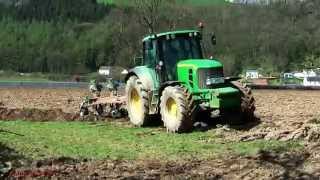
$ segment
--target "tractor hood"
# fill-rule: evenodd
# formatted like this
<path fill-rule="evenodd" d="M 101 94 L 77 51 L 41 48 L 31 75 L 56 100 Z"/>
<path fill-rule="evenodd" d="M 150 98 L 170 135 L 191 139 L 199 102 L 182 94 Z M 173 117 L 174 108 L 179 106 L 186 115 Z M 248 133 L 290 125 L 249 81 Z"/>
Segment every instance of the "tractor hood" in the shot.
<path fill-rule="evenodd" d="M 207 59 L 190 59 L 188 60 L 184 60 L 179 62 L 177 65 L 178 68 L 186 68 L 190 69 L 190 68 L 196 71 L 197 69 L 206 68 L 212 68 L 223 67 L 222 63 L 217 60 Z"/>
<path fill-rule="evenodd" d="M 195 92 L 199 90 L 208 89 L 212 89 L 212 86 L 216 84 L 224 84 L 223 66 L 219 61 L 210 59 L 191 59 L 189 60 L 185 60 L 181 61 L 177 64 L 178 80 L 179 82 L 183 82 L 188 85 L 193 92 Z"/>

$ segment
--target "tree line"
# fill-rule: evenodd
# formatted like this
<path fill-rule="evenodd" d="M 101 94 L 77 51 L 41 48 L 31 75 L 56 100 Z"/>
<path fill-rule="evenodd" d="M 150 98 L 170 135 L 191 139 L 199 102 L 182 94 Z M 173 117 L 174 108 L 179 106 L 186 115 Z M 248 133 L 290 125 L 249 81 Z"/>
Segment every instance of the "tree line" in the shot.
<path fill-rule="evenodd" d="M 308 68 L 315 68 L 320 66 L 320 51 L 319 47 L 320 41 L 320 2 L 316 0 L 309 0 L 303 1 L 293 0 L 289 3 L 285 1 L 278 1 L 270 3 L 254 4 L 226 4 L 211 6 L 189 6 L 178 4 L 173 0 L 151 0 L 154 4 L 150 3 L 151 8 L 141 0 L 137 0 L 137 6 L 120 6 L 100 4 L 93 0 L 20 0 L 13 3 L 0 3 L 0 70 L 10 70 L 18 72 L 34 72 L 72 74 L 79 74 L 93 72 L 97 70 L 99 66 L 105 65 L 129 67 L 133 65 L 133 58 L 141 54 L 141 40 L 143 36 L 153 32 L 187 29 L 196 29 L 199 21 L 205 23 L 204 42 L 207 57 L 212 55 L 216 58 L 221 60 L 225 65 L 225 70 L 228 75 L 236 75 L 247 69 L 258 69 L 267 74 L 274 74 Z M 210 44 L 209 38 L 212 33 L 216 34 L 218 43 L 215 47 Z"/>

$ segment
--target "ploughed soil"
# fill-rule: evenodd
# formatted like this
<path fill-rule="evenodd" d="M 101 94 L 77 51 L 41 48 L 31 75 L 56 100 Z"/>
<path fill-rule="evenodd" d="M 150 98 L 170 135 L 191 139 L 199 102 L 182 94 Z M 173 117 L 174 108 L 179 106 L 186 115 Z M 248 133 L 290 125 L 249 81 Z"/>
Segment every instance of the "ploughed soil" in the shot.
<path fill-rule="evenodd" d="M 222 136 L 231 140 L 235 140 L 248 141 L 258 139 L 292 140 L 297 139 L 304 139 L 308 141 L 317 141 L 320 137 L 320 127 L 318 126 L 320 123 L 320 91 L 301 91 L 279 90 L 256 90 L 254 94 L 256 101 L 256 117 L 261 120 L 251 124 L 242 126 L 223 126 L 222 131 Z M 9 120 L 24 119 L 41 121 L 56 120 L 62 120 L 71 121 L 80 120 L 79 115 L 79 106 L 84 97 L 89 95 L 88 91 L 83 89 L 0 89 L 0 119 L 5 120 Z"/>
<path fill-rule="evenodd" d="M 34 177 L 53 177 L 63 179 L 152 179 L 318 179 L 320 175 L 320 169 L 311 168 L 314 170 L 308 170 L 306 160 L 312 155 L 304 152 L 287 154 L 287 153 L 280 154 L 269 152 L 261 152 L 255 156 L 249 157 L 239 157 L 231 156 L 227 158 L 222 158 L 202 161 L 198 160 L 194 160 L 178 162 L 166 162 L 146 160 L 129 161 L 119 160 L 89 161 L 80 161 L 68 158 L 51 159 L 33 162 L 31 167 L 15 169 L 7 173 L 10 178 Z"/>
<path fill-rule="evenodd" d="M 8 176 L 17 178 L 26 176 L 31 177 L 52 176 L 60 178 L 119 179 L 230 179 L 288 179 L 292 178 L 303 179 L 320 179 L 320 91 L 257 90 L 254 94 L 256 101 L 256 115 L 258 120 L 247 125 L 237 126 L 222 125 L 215 127 L 222 137 L 232 141 L 250 141 L 260 139 L 285 141 L 300 140 L 304 142 L 305 146 L 304 150 L 300 152 L 281 153 L 273 152 L 261 152 L 251 157 L 227 156 L 209 160 L 192 160 L 183 162 L 164 162 L 152 160 L 122 161 L 116 160 L 93 161 L 87 160 L 77 160 L 65 158 L 29 162 L 33 165 L 26 168 L 22 167 L 8 171 Z M 71 121 L 80 120 L 78 113 L 80 103 L 85 96 L 90 94 L 84 89 L 0 89 L 0 119 L 5 120 L 25 119 L 32 120 L 66 120 Z"/>
<path fill-rule="evenodd" d="M 14 109 L 38 109 L 45 110 L 60 109 L 64 112 L 69 113 L 73 113 L 78 112 L 80 103 L 85 97 L 85 96 L 89 95 L 88 91 L 83 89 L 29 89 L 27 88 L 15 89 L 0 89 L 0 105 L 1 105 L 7 108 Z"/>

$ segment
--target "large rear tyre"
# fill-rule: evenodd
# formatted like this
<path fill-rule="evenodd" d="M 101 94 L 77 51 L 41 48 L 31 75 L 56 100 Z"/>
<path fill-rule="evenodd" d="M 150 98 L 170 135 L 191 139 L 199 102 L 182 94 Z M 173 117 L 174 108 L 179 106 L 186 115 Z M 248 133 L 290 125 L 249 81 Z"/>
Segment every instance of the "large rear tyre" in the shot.
<path fill-rule="evenodd" d="M 252 93 L 251 89 L 242 83 L 238 81 L 233 81 L 232 84 L 237 88 L 238 88 L 241 94 L 241 107 L 240 111 L 242 118 L 242 122 L 245 123 L 254 121 L 255 119 L 254 113 L 256 108 L 255 105 L 255 100 Z"/>
<path fill-rule="evenodd" d="M 163 122 L 165 127 L 166 127 L 168 132 L 186 132 L 191 130 L 193 126 L 193 112 L 195 108 L 193 108 L 193 104 L 191 96 L 188 94 L 187 90 L 180 86 L 168 86 L 170 87 L 166 87 L 162 93 L 160 105 L 160 111 L 162 119 Z"/>
<path fill-rule="evenodd" d="M 131 76 L 128 80 L 126 84 L 126 89 L 127 107 L 128 115 L 131 123 L 135 125 L 136 126 L 142 126 L 146 124 L 148 119 L 149 107 L 149 97 L 147 92 L 143 87 L 142 82 L 135 76 Z"/>

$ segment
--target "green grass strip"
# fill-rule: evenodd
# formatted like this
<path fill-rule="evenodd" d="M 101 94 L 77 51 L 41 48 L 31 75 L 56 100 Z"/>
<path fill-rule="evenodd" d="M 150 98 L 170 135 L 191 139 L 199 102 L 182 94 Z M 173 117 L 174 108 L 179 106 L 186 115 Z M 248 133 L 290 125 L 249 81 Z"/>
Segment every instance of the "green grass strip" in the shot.
<path fill-rule="evenodd" d="M 298 142 L 287 142 L 259 140 L 250 142 L 226 142 L 222 139 L 216 136 L 213 130 L 206 132 L 195 132 L 187 134 L 167 134 L 163 128 L 144 128 L 126 127 L 112 123 L 104 123 L 94 124 L 82 122 L 39 122 L 17 121 L 0 121 L 0 130 L 0 142 L 28 158 L 36 159 L 40 159 L 65 156 L 74 158 L 107 159 L 158 159 L 166 160 L 185 159 L 195 158 L 198 159 L 205 159 L 212 158 L 223 155 L 252 155 L 262 150 L 292 151 L 303 146 Z"/>

